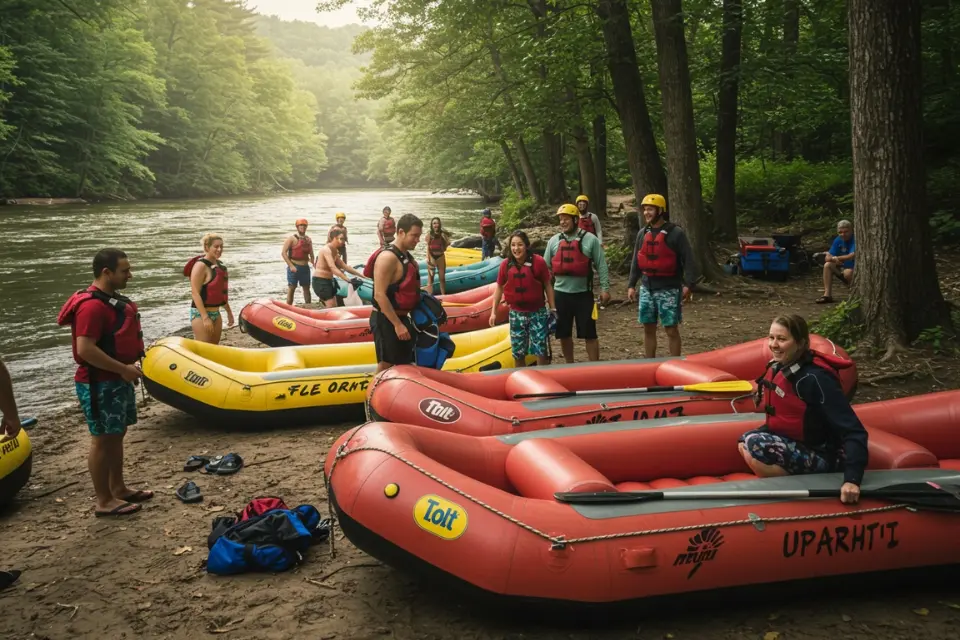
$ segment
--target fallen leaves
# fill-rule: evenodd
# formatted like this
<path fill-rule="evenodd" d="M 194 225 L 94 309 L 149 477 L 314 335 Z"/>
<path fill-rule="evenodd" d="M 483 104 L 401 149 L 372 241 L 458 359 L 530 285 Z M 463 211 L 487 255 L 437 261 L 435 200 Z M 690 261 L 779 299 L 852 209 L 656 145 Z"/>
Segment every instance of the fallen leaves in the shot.
<path fill-rule="evenodd" d="M 916 615 L 922 616 L 926 616 L 930 613 L 929 609 L 925 608 L 920 608 L 912 610 Z"/>
<path fill-rule="evenodd" d="M 780 637 L 780 633 L 776 631 L 771 631 L 764 634 L 763 640 L 776 640 Z"/>
<path fill-rule="evenodd" d="M 193 551 L 192 547 L 188 546 L 184 546 L 176 549 L 173 553 L 174 556 L 180 556 L 186 553 L 192 552 Z"/>

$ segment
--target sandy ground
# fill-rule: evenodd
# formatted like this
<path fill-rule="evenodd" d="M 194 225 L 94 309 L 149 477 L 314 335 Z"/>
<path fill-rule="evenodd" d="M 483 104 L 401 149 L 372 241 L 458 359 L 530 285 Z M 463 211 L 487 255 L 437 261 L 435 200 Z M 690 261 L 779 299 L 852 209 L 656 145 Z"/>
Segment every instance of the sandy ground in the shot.
<path fill-rule="evenodd" d="M 24 572 L 18 584 L 0 593 L 0 638 L 142 637 L 193 638 L 228 634 L 232 638 L 611 638 L 784 639 L 869 638 L 960 638 L 960 586 L 923 592 L 907 586 L 886 595 L 840 597 L 812 594 L 804 599 L 773 604 L 731 603 L 719 610 L 669 612 L 591 630 L 552 627 L 545 623 L 496 620 L 370 558 L 337 534 L 333 558 L 325 544 L 314 549 L 303 566 L 282 574 L 251 574 L 228 578 L 209 576 L 203 568 L 210 523 L 216 515 L 238 510 L 256 495 L 278 495 L 291 506 L 308 502 L 327 512 L 320 468 L 332 440 L 352 424 L 236 435 L 212 430 L 190 417 L 148 398 L 127 438 L 127 475 L 132 487 L 153 489 L 158 495 L 137 515 L 120 519 L 94 519 L 92 494 L 86 467 L 88 436 L 78 412 L 42 416 L 31 432 L 35 450 L 34 477 L 0 519 L 4 553 L 0 568 L 18 568 Z M 818 294 L 817 273 L 782 284 L 747 281 L 726 289 L 723 296 L 697 296 L 684 310 L 684 353 L 706 350 L 763 336 L 774 314 L 793 309 L 812 319 L 825 309 L 812 303 Z M 955 357 L 919 350 L 885 365 L 859 359 L 861 381 L 858 402 L 960 387 L 960 368 Z M 600 313 L 601 358 L 642 357 L 635 305 L 614 303 Z M 234 476 L 216 477 L 180 471 L 188 455 L 238 452 L 249 465 Z M 197 480 L 206 498 L 200 505 L 183 505 L 172 494 L 187 478 Z M 256 347 L 252 340 L 235 329 L 227 331 L 225 344 Z M 614 300 L 625 298 L 625 280 L 614 278 Z M 955 260 L 939 271 L 955 285 Z M 577 360 L 586 358 L 581 344 L 577 346 Z M 842 285 L 834 294 L 847 295 Z"/>

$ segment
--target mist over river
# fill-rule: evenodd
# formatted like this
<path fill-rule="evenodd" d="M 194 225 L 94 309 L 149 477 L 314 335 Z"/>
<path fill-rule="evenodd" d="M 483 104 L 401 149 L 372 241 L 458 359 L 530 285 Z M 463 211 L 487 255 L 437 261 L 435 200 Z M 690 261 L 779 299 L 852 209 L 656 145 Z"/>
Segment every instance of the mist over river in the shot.
<path fill-rule="evenodd" d="M 129 255 L 134 277 L 124 291 L 140 308 L 146 344 L 189 326 L 190 284 L 181 272 L 188 258 L 201 253 L 200 239 L 205 232 L 218 232 L 225 238 L 223 261 L 230 269 L 230 298 L 235 317 L 246 303 L 258 297 L 285 298 L 285 267 L 279 252 L 286 236 L 295 231 L 293 221 L 303 216 L 311 222 L 308 231 L 316 246 L 324 241 L 337 211 L 346 212 L 349 238 L 348 259 L 351 264 L 363 263 L 376 246 L 376 225 L 383 207 L 390 205 L 394 218 L 413 212 L 426 223 L 438 215 L 455 238 L 478 232 L 480 212 L 485 206 L 481 198 L 432 194 L 427 191 L 397 190 L 319 190 L 271 196 L 148 201 L 86 205 L 0 207 L 0 355 L 11 371 L 21 416 L 37 415 L 76 404 L 72 381 L 75 366 L 70 353 L 70 328 L 56 326 L 57 312 L 70 295 L 92 283 L 92 257 L 101 248 L 114 245 Z M 426 255 L 423 240 L 414 253 L 421 259 Z M 294 303 L 303 302 L 299 289 Z"/>

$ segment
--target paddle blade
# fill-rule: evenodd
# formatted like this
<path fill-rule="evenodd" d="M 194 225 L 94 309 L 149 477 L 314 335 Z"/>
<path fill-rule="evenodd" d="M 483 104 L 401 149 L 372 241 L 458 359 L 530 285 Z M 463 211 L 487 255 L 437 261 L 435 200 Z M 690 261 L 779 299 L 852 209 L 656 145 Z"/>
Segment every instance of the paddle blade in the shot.
<path fill-rule="evenodd" d="M 38 419 L 35 417 L 31 417 L 21 420 L 21 427 L 23 428 L 32 427 L 38 423 Z"/>
<path fill-rule="evenodd" d="M 699 383 L 684 385 L 683 388 L 686 391 L 692 391 L 718 393 L 749 393 L 754 390 L 752 382 L 744 380 L 733 380 L 729 381 L 723 381 Z"/>
<path fill-rule="evenodd" d="M 893 485 L 873 490 L 865 490 L 861 491 L 861 497 L 870 497 L 903 503 L 919 510 L 929 510 L 956 513 L 960 513 L 960 486 L 954 485 L 942 485 L 929 480 L 928 482 L 908 483 Z"/>

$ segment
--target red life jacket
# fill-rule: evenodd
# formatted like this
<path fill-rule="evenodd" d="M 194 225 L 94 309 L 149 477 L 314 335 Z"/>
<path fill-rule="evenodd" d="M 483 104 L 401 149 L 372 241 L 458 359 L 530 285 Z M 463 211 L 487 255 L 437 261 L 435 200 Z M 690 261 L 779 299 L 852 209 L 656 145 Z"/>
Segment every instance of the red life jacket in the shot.
<path fill-rule="evenodd" d="M 95 287 L 91 286 L 72 295 L 62 307 L 56 320 L 59 326 L 73 325 L 77 311 L 82 304 L 92 301 L 112 307 L 116 314 L 116 320 L 111 332 L 105 333 L 96 344 L 105 353 L 112 358 L 124 364 L 132 364 L 138 361 L 144 354 L 143 334 L 140 322 L 140 316 L 136 304 L 124 296 L 117 294 L 110 295 Z M 81 359 L 77 352 L 77 336 L 73 330 L 73 358 L 78 365 L 87 368 L 91 385 L 95 382 L 95 368 Z"/>
<path fill-rule="evenodd" d="M 496 223 L 493 218 L 484 216 L 481 220 L 480 225 L 480 232 L 483 238 L 493 238 L 496 231 Z"/>
<path fill-rule="evenodd" d="M 308 236 L 299 236 L 299 234 L 295 234 L 292 236 L 298 240 L 288 249 L 288 255 L 291 260 L 296 260 L 300 261 L 307 260 L 312 250 L 312 239 Z"/>
<path fill-rule="evenodd" d="M 396 223 L 395 219 L 391 217 L 389 218 L 384 217 L 382 220 L 382 234 L 385 240 L 389 242 L 393 240 L 396 234 Z"/>
<path fill-rule="evenodd" d="M 444 255 L 444 239 L 442 235 L 435 237 L 431 233 L 428 245 L 428 251 L 433 258 L 438 258 Z"/>
<path fill-rule="evenodd" d="M 584 231 L 592 233 L 596 235 L 596 226 L 593 220 L 593 216 L 589 213 L 580 216 L 578 223 L 578 227 Z"/>
<path fill-rule="evenodd" d="M 403 275 L 399 281 L 389 285 L 387 289 L 387 296 L 396 312 L 408 312 L 414 309 L 420 302 L 420 288 L 421 284 L 419 267 L 409 252 L 404 253 L 391 244 L 374 252 L 367 264 L 372 276 L 373 267 L 377 257 L 384 250 L 392 252 L 399 260 L 404 267 Z M 378 311 L 380 308 L 374 296 L 372 304 Z M 363 273 L 367 274 L 367 266 Z"/>
<path fill-rule="evenodd" d="M 592 276 L 592 261 L 582 250 L 582 240 L 586 233 L 581 229 L 573 240 L 567 240 L 561 232 L 559 236 L 558 248 L 551 261 L 551 269 L 555 276 L 564 276 L 583 277 Z"/>
<path fill-rule="evenodd" d="M 659 230 L 649 227 L 645 229 L 640 249 L 637 254 L 637 265 L 643 275 L 657 277 L 668 277 L 677 275 L 679 263 L 677 253 L 667 245 L 666 240 L 668 233 L 676 226 L 670 223 L 665 223 Z"/>
<path fill-rule="evenodd" d="M 200 295 L 205 307 L 217 307 L 225 305 L 228 301 L 228 270 L 219 260 L 216 265 L 202 256 L 197 256 L 188 261 L 183 271 L 185 276 L 190 277 L 195 263 L 199 261 L 211 269 L 213 276 L 211 280 L 201 286 Z M 191 307 L 196 307 L 195 303 L 191 300 Z"/>
<path fill-rule="evenodd" d="M 534 267 L 539 259 L 543 263 L 543 257 L 532 253 L 526 262 L 520 265 L 515 262 L 512 256 L 509 260 L 506 269 L 507 278 L 503 288 L 503 295 L 510 308 L 520 311 L 536 311 L 544 306 L 544 284 L 536 277 Z M 543 268 L 547 267 L 544 261 Z"/>
<path fill-rule="evenodd" d="M 764 411 L 766 415 L 766 427 L 772 432 L 802 443 L 806 441 L 804 418 L 807 408 L 807 403 L 796 394 L 794 378 L 804 365 L 811 362 L 815 365 L 821 367 L 839 380 L 839 370 L 851 367 L 852 361 L 837 356 L 811 351 L 810 356 L 774 373 L 772 360 L 768 365 L 764 375 L 757 379 L 758 394 L 764 403 Z"/>

